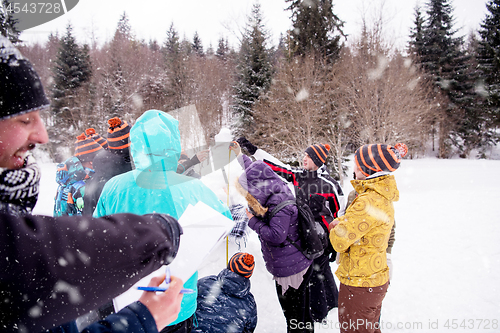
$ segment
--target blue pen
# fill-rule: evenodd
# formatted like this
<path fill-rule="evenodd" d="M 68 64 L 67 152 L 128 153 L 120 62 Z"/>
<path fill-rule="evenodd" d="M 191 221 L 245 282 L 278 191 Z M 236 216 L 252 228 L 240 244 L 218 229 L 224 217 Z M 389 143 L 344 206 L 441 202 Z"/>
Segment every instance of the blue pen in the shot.
<path fill-rule="evenodd" d="M 171 277 L 170 270 L 169 266 L 166 266 L 166 273 L 165 282 L 167 285 L 167 286 L 169 285 L 171 281 Z"/>
<path fill-rule="evenodd" d="M 166 275 L 165 279 L 166 287 L 137 287 L 138 290 L 148 291 L 157 292 L 163 292 L 167 290 L 171 281 L 170 269 L 167 265 L 166 270 Z M 179 292 L 182 294 L 187 294 L 194 293 L 194 289 L 188 289 L 184 288 Z"/>
<path fill-rule="evenodd" d="M 163 292 L 168 290 L 168 286 L 166 287 L 137 287 L 138 290 L 148 291 L 155 292 Z M 194 293 L 194 290 L 192 289 L 188 289 L 184 288 L 179 292 L 182 294 L 189 294 Z"/>

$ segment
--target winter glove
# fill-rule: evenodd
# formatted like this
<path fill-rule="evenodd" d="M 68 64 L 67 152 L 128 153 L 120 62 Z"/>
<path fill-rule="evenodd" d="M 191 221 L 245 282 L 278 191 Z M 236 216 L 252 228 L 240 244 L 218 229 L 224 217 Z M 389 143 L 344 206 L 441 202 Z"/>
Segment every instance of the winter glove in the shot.
<path fill-rule="evenodd" d="M 79 211 L 82 211 L 84 207 L 84 199 L 82 197 L 78 197 L 80 198 L 77 198 L 76 202 L 76 206 Z"/>
<path fill-rule="evenodd" d="M 182 228 L 176 219 L 169 215 L 165 214 L 154 213 L 152 214 L 148 214 L 144 215 L 157 219 L 160 224 L 162 228 L 167 234 L 172 243 L 172 254 L 166 259 L 165 266 L 171 263 L 177 254 L 179 247 L 180 241 L 180 237 L 183 233 Z"/>
<path fill-rule="evenodd" d="M 246 149 L 250 155 L 254 155 L 256 151 L 258 148 L 249 141 L 244 137 L 240 137 L 240 138 L 236 140 L 240 145 L 242 147 Z"/>
<path fill-rule="evenodd" d="M 333 218 L 331 213 L 326 204 L 326 198 L 320 195 L 316 194 L 312 194 L 309 198 L 309 207 L 310 207 L 314 217 L 317 221 L 323 221 L 323 216 L 327 223 L 333 222 Z"/>

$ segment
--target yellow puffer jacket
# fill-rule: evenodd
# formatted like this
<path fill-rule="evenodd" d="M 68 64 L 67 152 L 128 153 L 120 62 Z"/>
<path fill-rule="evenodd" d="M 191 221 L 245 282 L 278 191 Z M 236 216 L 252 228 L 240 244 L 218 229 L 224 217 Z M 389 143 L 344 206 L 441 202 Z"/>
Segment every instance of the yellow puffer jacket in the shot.
<path fill-rule="evenodd" d="M 339 223 L 330 233 L 330 240 L 335 250 L 340 253 L 340 261 L 336 274 L 342 284 L 357 287 L 374 287 L 384 285 L 389 279 L 389 271 L 386 258 L 386 251 L 391 230 L 394 223 L 394 213 L 393 202 L 399 201 L 399 192 L 393 175 L 388 175 L 367 180 L 355 180 L 351 181 L 354 188 L 359 194 L 346 211 L 345 215 L 338 218 Z"/>

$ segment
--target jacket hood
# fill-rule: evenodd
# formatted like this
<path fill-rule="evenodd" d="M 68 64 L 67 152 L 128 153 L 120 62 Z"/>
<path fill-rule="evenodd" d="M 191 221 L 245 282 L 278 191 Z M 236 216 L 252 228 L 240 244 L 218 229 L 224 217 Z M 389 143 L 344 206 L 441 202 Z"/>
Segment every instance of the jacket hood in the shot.
<path fill-rule="evenodd" d="M 149 110 L 140 116 L 130 130 L 131 154 L 136 170 L 141 171 L 175 171 L 177 167 L 177 163 L 180 157 L 181 152 L 180 133 L 178 127 L 178 121 L 163 111 L 155 110 Z"/>
<path fill-rule="evenodd" d="M 243 174 L 239 177 L 238 181 L 242 188 L 249 193 L 252 197 L 256 199 L 261 206 L 266 207 L 268 199 L 275 194 L 283 192 L 287 192 L 288 188 L 279 177 L 268 165 L 261 161 L 255 161 L 248 166 Z"/>
<path fill-rule="evenodd" d="M 235 273 L 228 269 L 223 269 L 219 274 L 217 278 L 220 282 L 222 291 L 226 294 L 236 296 L 234 297 L 242 298 L 249 294 L 251 285 L 250 283 L 250 279 L 242 276 L 236 273 Z"/>
<path fill-rule="evenodd" d="M 356 191 L 360 194 L 369 191 L 374 191 L 383 197 L 390 201 L 395 202 L 399 200 L 399 191 L 398 191 L 395 179 L 393 175 L 387 175 L 366 180 L 352 180 L 351 183 Z"/>

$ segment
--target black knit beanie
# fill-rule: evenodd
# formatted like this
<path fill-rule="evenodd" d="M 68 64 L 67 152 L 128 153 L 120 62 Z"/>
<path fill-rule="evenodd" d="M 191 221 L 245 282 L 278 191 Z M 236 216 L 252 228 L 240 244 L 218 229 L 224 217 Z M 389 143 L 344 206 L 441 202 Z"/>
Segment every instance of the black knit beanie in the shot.
<path fill-rule="evenodd" d="M 23 57 L 7 38 L 0 36 L 0 120 L 41 109 L 49 106 L 49 101 L 46 96 L 41 82 L 39 77 L 28 60 Z"/>

